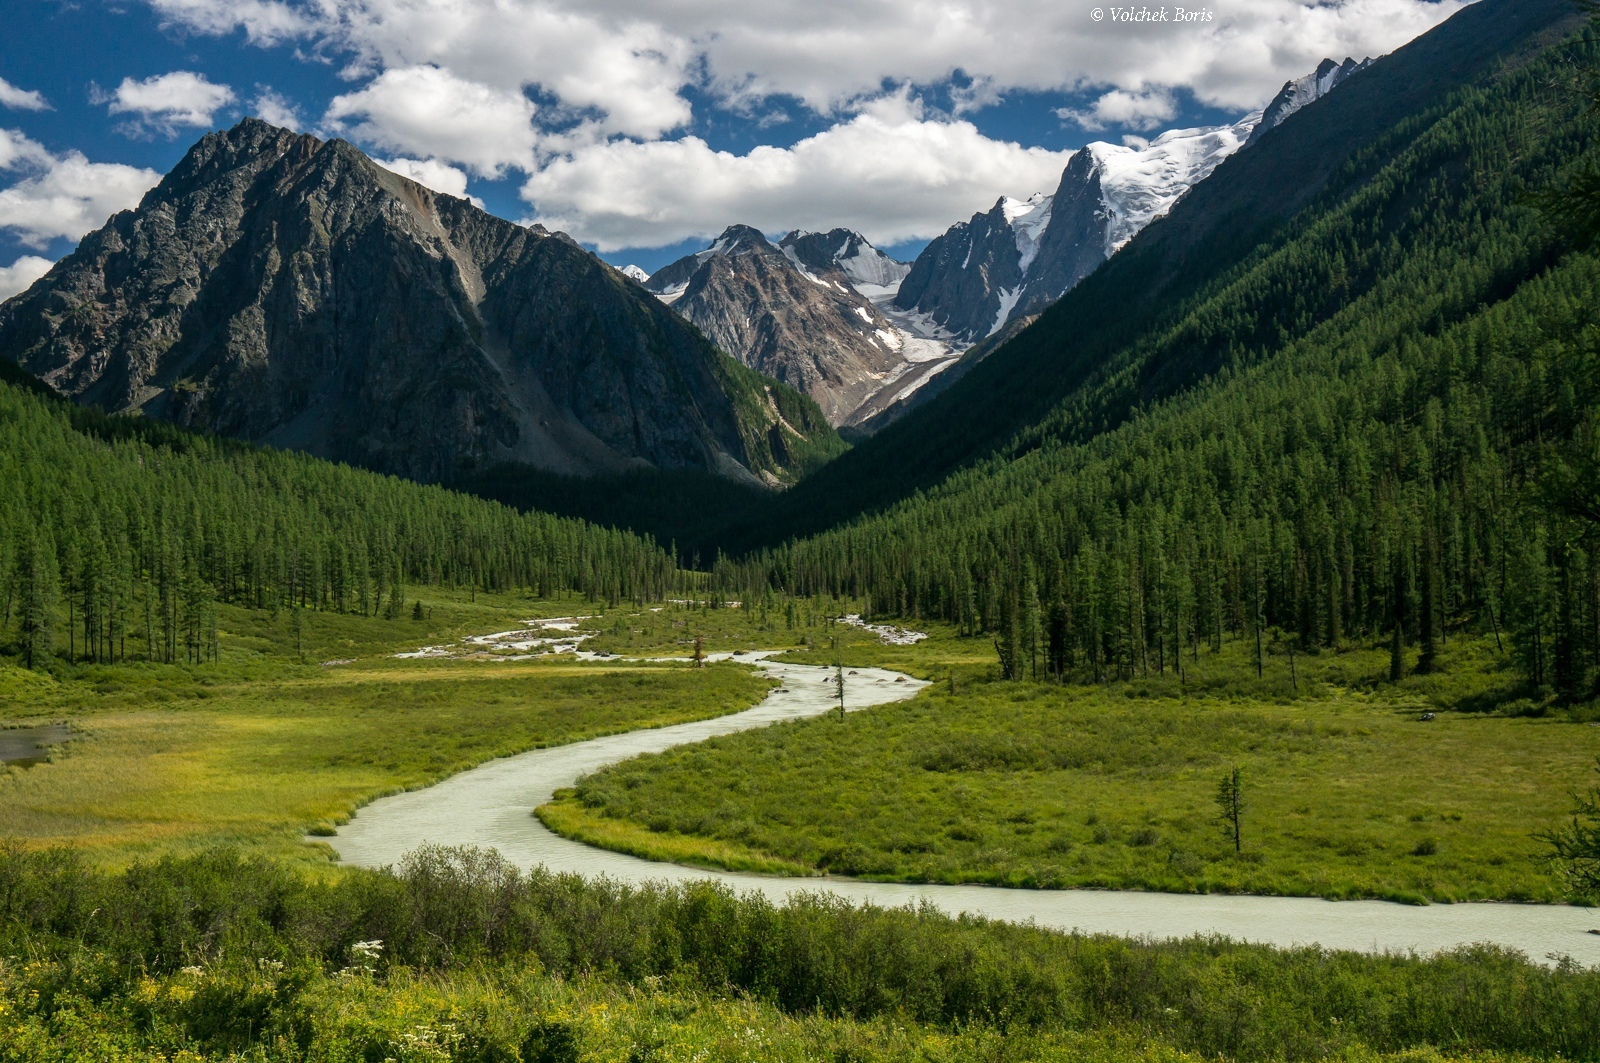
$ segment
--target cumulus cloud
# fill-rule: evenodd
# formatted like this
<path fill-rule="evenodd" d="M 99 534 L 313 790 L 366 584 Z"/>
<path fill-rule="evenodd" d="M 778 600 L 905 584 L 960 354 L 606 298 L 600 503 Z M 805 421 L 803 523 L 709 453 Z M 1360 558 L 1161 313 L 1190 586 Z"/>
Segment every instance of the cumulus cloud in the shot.
<path fill-rule="evenodd" d="M 999 195 L 1054 191 L 1069 154 L 989 139 L 968 122 L 931 120 L 898 101 L 890 101 L 788 148 L 758 147 L 743 155 L 715 151 L 697 137 L 645 143 L 617 141 L 589 145 L 552 162 L 530 177 L 521 193 L 534 207 L 534 219 L 608 251 L 630 246 L 659 246 L 716 233 L 733 221 L 768 230 L 848 226 L 883 244 L 936 235 L 954 220 L 990 206 Z"/>
<path fill-rule="evenodd" d="M 507 167 L 532 169 L 537 136 L 532 123 L 536 107 L 520 90 L 502 90 L 461 78 L 441 67 L 421 66 L 386 71 L 360 90 L 333 98 L 324 119 L 331 131 L 345 132 L 386 149 L 451 159 L 484 176 L 500 176 Z"/>
<path fill-rule="evenodd" d="M 481 209 L 485 206 L 482 200 L 467 193 L 468 175 L 462 170 L 435 159 L 420 160 L 401 157 L 387 160 L 379 158 L 374 159 L 379 165 L 437 192 L 469 200 Z"/>
<path fill-rule="evenodd" d="M 800 214 L 823 201 L 849 203 L 828 171 L 810 168 L 826 146 L 857 139 L 884 97 L 946 92 L 955 118 L 1021 91 L 1066 93 L 1094 100 L 1062 115 L 1086 129 L 1147 133 L 1174 119 L 1180 90 L 1203 104 L 1241 113 L 1263 105 L 1286 81 L 1312 70 L 1321 59 L 1384 55 L 1459 11 L 1472 0 L 1230 0 L 1210 24 L 1133 25 L 1090 19 L 1100 0 L 938 0 L 808 0 L 806 4 L 715 0 L 147 0 L 170 26 L 211 35 L 241 30 L 261 44 L 292 42 L 306 54 L 343 64 L 342 75 L 359 85 L 332 101 L 323 127 L 406 158 L 431 159 L 486 177 L 522 170 L 538 215 L 610 246 L 626 230 L 668 238 L 720 229 L 731 215 L 709 220 L 692 207 L 701 190 L 657 179 L 656 168 L 711 181 L 717 202 L 741 208 L 753 224 L 783 188 Z M 719 155 L 693 136 L 671 140 L 694 119 L 691 99 L 747 115 L 776 98 L 796 100 L 836 124 L 824 135 L 790 149 Z M 937 177 L 862 145 L 861 178 L 910 181 L 878 205 L 892 217 L 874 235 L 918 229 L 910 219 L 961 201 L 964 213 L 976 208 L 977 181 Z M 919 119 L 890 125 L 901 136 L 926 127 L 974 156 L 947 159 L 947 170 L 989 174 L 1001 150 L 982 138 L 957 136 L 962 124 Z M 1046 186 L 1027 171 L 998 178 L 979 199 Z M 864 215 L 853 208 L 819 225 Z"/>
<path fill-rule="evenodd" d="M 181 128 L 207 128 L 211 126 L 215 112 L 236 101 L 236 95 L 230 86 L 213 84 L 204 75 L 188 71 L 177 71 L 137 81 L 126 77 L 113 93 L 97 95 L 97 102 L 107 103 L 109 114 L 128 114 L 134 116 L 136 129 L 155 131 L 171 137 Z"/>
<path fill-rule="evenodd" d="M 816 0 L 803 4 L 761 4 L 740 0 L 303 0 L 287 4 L 226 0 L 149 0 L 167 21 L 202 32 L 221 33 L 237 27 L 265 41 L 297 37 L 353 58 L 352 73 L 428 64 L 451 68 L 502 90 L 536 85 L 568 107 L 596 111 L 608 132 L 649 139 L 677 127 L 690 117 L 684 87 L 703 86 L 735 106 L 775 95 L 794 96 L 820 113 L 849 112 L 856 100 L 878 94 L 884 84 L 941 85 L 959 70 L 977 90 L 977 104 L 1012 90 L 1075 90 L 1092 86 L 1141 92 L 1153 86 L 1190 88 L 1203 103 L 1245 109 L 1263 104 L 1284 81 L 1308 71 L 1323 57 L 1382 55 L 1450 16 L 1471 0 L 1230 0 L 1212 24 L 1155 26 L 1091 21 L 1088 12 L 1102 0 L 1069 0 L 1045 6 L 1030 0 Z"/>
<path fill-rule="evenodd" d="M 1178 103 L 1168 91 L 1156 90 L 1133 93 L 1114 88 L 1084 110 L 1076 110 L 1060 106 L 1055 115 L 1064 122 L 1073 122 L 1095 134 L 1111 125 L 1122 125 L 1134 130 L 1152 130 L 1178 116 Z"/>
<path fill-rule="evenodd" d="M 1077 110 L 1066 108 L 1057 109 L 1055 113 L 1064 121 L 1070 121 L 1089 131 L 1102 131 L 1113 124 L 1143 131 L 1153 130 L 1172 120 L 1178 111 L 1171 91 L 1155 90 L 1135 93 L 1122 90 L 1113 90 L 1102 95 L 1087 109 Z"/>
<path fill-rule="evenodd" d="M 18 110 L 40 111 L 53 109 L 45 98 L 39 91 L 22 90 L 0 77 L 0 106 Z"/>
<path fill-rule="evenodd" d="M 162 17 L 164 25 L 212 35 L 224 35 L 238 29 L 243 31 L 252 43 L 264 45 L 277 44 L 303 36 L 312 30 L 315 18 L 308 16 L 307 6 L 273 0 L 152 0 L 152 5 Z"/>
<path fill-rule="evenodd" d="M 297 132 L 302 130 L 303 123 L 297 106 L 269 87 L 258 87 L 258 92 L 251 105 L 254 115 L 265 122 Z"/>
<path fill-rule="evenodd" d="M 103 224 L 112 213 L 135 206 L 146 191 L 158 182 L 160 175 L 154 171 L 120 164 L 92 163 L 76 150 L 57 156 L 16 130 L 0 130 L 0 171 L 21 175 L 19 180 L 0 191 L 0 229 L 8 230 L 26 246 L 42 249 L 54 238 L 76 239 Z"/>
<path fill-rule="evenodd" d="M 0 302 L 24 291 L 47 272 L 53 264 L 50 260 L 37 256 L 25 255 L 20 257 L 10 266 L 0 267 Z"/>

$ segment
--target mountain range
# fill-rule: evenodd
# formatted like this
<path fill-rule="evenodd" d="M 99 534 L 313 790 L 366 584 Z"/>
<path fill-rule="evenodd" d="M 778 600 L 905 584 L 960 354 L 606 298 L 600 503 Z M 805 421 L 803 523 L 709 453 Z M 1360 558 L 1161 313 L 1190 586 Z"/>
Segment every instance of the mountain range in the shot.
<path fill-rule="evenodd" d="M 439 194 L 381 167 L 346 142 L 321 140 L 250 119 L 202 139 L 134 210 L 119 213 L 23 293 L 0 305 L 0 353 L 79 402 L 148 416 L 431 482 L 451 482 L 506 462 L 574 476 L 648 468 L 705 470 L 752 483 L 786 484 L 843 446 L 813 402 L 782 384 L 766 380 L 716 349 L 697 329 L 563 234 L 504 221 L 456 197 Z"/>
<path fill-rule="evenodd" d="M 994 347 L 989 343 L 964 360 L 963 353 L 993 336 L 1002 338 L 1036 317 L 1208 176 L 1218 164 L 1368 65 L 1348 58 L 1342 64 L 1325 59 L 1313 73 L 1286 83 L 1267 108 L 1224 126 L 1169 131 L 1148 142 L 1121 145 L 1093 142 L 1071 155 L 1055 191 L 1020 200 L 1007 197 L 934 238 L 909 266 L 885 255 L 860 234 L 843 228 L 824 233 L 791 232 L 775 245 L 751 226 L 732 224 L 712 245 L 648 275 L 632 265 L 625 270 L 747 366 L 790 384 L 816 400 L 832 425 L 874 430 L 941 390 Z"/>
<path fill-rule="evenodd" d="M 1271 255 L 1316 218 L 1319 205 L 1360 194 L 1372 174 L 1414 142 L 1436 108 L 1528 50 L 1551 46 L 1579 17 L 1564 0 L 1481 0 L 1394 53 L 1374 61 L 1314 102 L 1289 112 L 1249 149 L 1232 152 L 1214 171 L 1026 327 L 973 349 L 987 356 L 939 375 L 944 388 L 925 388 L 912 398 L 923 400 L 795 488 L 715 534 L 725 551 L 785 541 L 892 508 L 905 498 L 937 489 L 955 474 L 1007 448 L 1046 447 L 1036 431 L 1031 441 L 1018 441 L 1018 432 L 1048 420 L 1052 431 L 1089 439 L 1230 364 L 1244 348 L 1269 350 L 1312 327 L 1350 299 L 1366 276 L 1317 280 L 1320 289 L 1297 294 L 1319 308 L 1267 325 L 1254 309 L 1206 310 L 1204 302 L 1246 263 Z"/>
<path fill-rule="evenodd" d="M 0 352 L 77 401 L 151 416 L 431 482 L 461 482 L 503 465 L 578 477 L 655 470 L 701 470 L 753 485 L 787 486 L 845 449 L 831 425 L 874 432 L 942 394 L 1159 219 L 1190 199 L 1229 158 L 1270 152 L 1275 130 L 1371 64 L 1347 59 L 1287 83 L 1265 110 L 1227 126 L 1170 131 L 1146 143 L 1088 145 L 1072 154 L 1054 192 L 1004 199 L 933 240 L 912 264 L 895 261 L 853 230 L 793 231 L 774 243 L 753 227 L 732 224 L 708 247 L 654 272 L 610 268 L 562 234 L 510 223 L 381 168 L 344 141 L 322 141 L 251 120 L 203 139 L 136 209 L 116 216 L 25 293 L 0 306 Z M 937 461 L 934 449 L 902 467 Z"/>

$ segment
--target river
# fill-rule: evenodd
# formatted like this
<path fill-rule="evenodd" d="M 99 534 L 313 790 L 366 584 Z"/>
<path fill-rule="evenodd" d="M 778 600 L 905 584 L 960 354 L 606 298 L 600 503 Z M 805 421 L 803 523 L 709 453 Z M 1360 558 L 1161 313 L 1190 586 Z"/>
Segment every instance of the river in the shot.
<path fill-rule="evenodd" d="M 1176 894 L 1090 890 L 1029 890 L 957 885 L 876 883 L 833 877 L 800 879 L 716 872 L 648 861 L 561 838 L 544 827 L 531 811 L 584 775 L 624 759 L 751 728 L 837 711 L 837 697 L 827 668 L 763 660 L 756 654 L 745 656 L 783 684 L 750 710 L 707 720 L 610 736 L 494 760 L 425 788 L 380 799 L 365 807 L 328 841 L 344 862 L 375 868 L 396 863 L 421 844 L 491 847 L 518 865 L 632 882 L 716 879 L 740 891 L 758 891 L 779 902 L 794 892 L 826 890 L 856 902 L 891 907 L 926 901 L 949 914 L 965 913 L 1088 933 L 1175 938 L 1207 933 L 1283 947 L 1312 944 L 1343 950 L 1434 952 L 1483 941 L 1516 948 L 1541 963 L 1565 955 L 1588 967 L 1600 964 L 1600 912 L 1571 906 L 1477 903 L 1412 906 L 1379 901 L 1329 901 L 1313 898 Z M 859 667 L 846 677 L 847 708 L 852 711 L 908 699 L 927 684 L 889 671 Z"/>

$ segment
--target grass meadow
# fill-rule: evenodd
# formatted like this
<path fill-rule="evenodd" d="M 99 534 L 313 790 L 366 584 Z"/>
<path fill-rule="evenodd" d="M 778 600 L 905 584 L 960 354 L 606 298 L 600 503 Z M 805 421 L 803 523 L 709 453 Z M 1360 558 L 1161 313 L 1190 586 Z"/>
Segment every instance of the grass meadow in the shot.
<path fill-rule="evenodd" d="M 1413 902 L 1488 899 L 1555 901 L 1563 896 L 1539 835 L 1563 823 L 1574 791 L 1593 783 L 1600 732 L 1586 712 L 1551 714 L 1520 698 L 1491 640 L 1452 639 L 1439 673 L 1388 684 L 1386 649 L 1366 646 L 1294 659 L 1269 652 L 1258 677 L 1251 645 L 1236 642 L 1168 674 L 1097 687 L 998 681 L 992 645 L 937 629 L 915 646 L 889 646 L 856 629 L 839 626 L 787 659 L 829 663 L 836 633 L 845 664 L 897 667 L 936 682 L 912 702 L 734 735 L 633 760 L 601 771 L 538 811 L 545 823 L 567 836 L 646 857 L 741 870 L 1050 888 L 1093 887 L 1371 897 Z M 1221 776 L 1236 766 L 1243 770 L 1245 811 L 1239 852 L 1219 822 L 1215 796 Z"/>
<path fill-rule="evenodd" d="M 58 665 L 43 674 L 0 665 L 0 724 L 68 720 L 81 735 L 37 768 L 0 770 L 0 1063 L 447 1061 L 490 1063 L 1031 1060 L 1043 1063 L 1195 1063 L 1209 1059 L 1438 1063 L 1597 1058 L 1597 973 L 1480 948 L 1427 958 L 1281 950 L 1210 939 L 1154 942 L 1092 937 L 809 897 L 780 908 L 709 885 L 636 888 L 508 867 L 491 853 L 425 849 L 385 873 L 333 866 L 306 833 L 329 830 L 373 796 L 424 784 L 502 753 L 739 710 L 761 698 L 769 681 L 744 666 L 472 657 L 397 659 L 393 654 L 558 616 L 585 615 L 586 647 L 624 656 L 772 647 L 804 663 L 892 666 L 934 681 L 910 702 L 737 735 L 616 766 L 540 813 L 561 831 L 658 858 L 793 874 L 838 873 L 961 881 L 1390 896 L 1401 900 L 1557 896 L 1534 834 L 1561 817 L 1568 789 L 1584 783 L 1600 729 L 1519 700 L 1486 643 L 1452 642 L 1444 674 L 1385 684 L 1383 651 L 1368 647 L 1255 669 L 1240 645 L 1171 674 L 1093 689 L 998 681 L 992 644 L 941 628 L 908 647 L 824 619 L 836 602 L 733 609 L 686 603 L 616 607 L 439 594 L 415 620 L 222 610 L 222 659 L 203 665 Z M 1245 851 L 1233 855 L 1211 812 L 1216 777 L 1236 764 L 1246 771 Z"/>
<path fill-rule="evenodd" d="M 50 763 L 27 769 L 0 767 L 0 838 L 83 847 L 109 862 L 226 844 L 321 860 L 301 837 L 343 823 L 358 806 L 388 792 L 421 786 L 496 756 L 632 729 L 665 725 L 744 709 L 764 696 L 768 682 L 735 664 L 692 670 L 681 665 L 579 662 L 569 656 L 527 661 L 395 660 L 392 654 L 518 624 L 533 617 L 581 614 L 575 602 L 522 602 L 479 598 L 441 601 L 425 621 L 308 614 L 297 639 L 289 616 L 223 609 L 222 661 L 201 665 L 126 664 L 61 668 L 42 674 L 0 665 L 0 724 L 64 720 L 80 735 L 54 751 Z"/>

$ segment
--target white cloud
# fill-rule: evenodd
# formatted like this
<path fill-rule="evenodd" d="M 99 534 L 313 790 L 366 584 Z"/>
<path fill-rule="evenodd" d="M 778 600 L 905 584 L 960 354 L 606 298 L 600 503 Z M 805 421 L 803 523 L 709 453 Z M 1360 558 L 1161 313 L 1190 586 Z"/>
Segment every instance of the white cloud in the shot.
<path fill-rule="evenodd" d="M 484 208 L 484 201 L 467 193 L 468 175 L 462 170 L 435 159 L 420 160 L 401 157 L 388 160 L 377 158 L 373 159 L 381 166 L 437 192 L 468 200 L 480 208 Z"/>
<path fill-rule="evenodd" d="M 305 9 L 309 6 L 268 0 L 152 0 L 151 4 L 162 16 L 164 25 L 214 35 L 225 35 L 237 28 L 243 30 L 252 43 L 266 45 L 276 44 L 303 36 L 313 28 L 314 16 Z"/>
<path fill-rule="evenodd" d="M 772 233 L 794 227 L 816 229 L 847 225 L 884 244 L 938 234 L 956 220 L 989 207 L 1001 193 L 1022 196 L 1055 189 L 1068 154 L 988 139 L 967 121 L 929 121 L 900 99 L 883 102 L 867 112 L 787 148 L 759 147 L 743 155 L 715 151 L 697 138 L 642 143 L 618 141 L 590 145 L 554 161 L 530 177 L 521 194 L 535 206 L 533 219 L 608 251 L 631 246 L 660 246 L 697 236 L 711 236 L 732 222 L 743 222 Z"/>
<path fill-rule="evenodd" d="M 0 106 L 18 110 L 39 111 L 54 109 L 39 91 L 22 90 L 0 77 Z"/>
<path fill-rule="evenodd" d="M 1205 103 L 1244 109 L 1262 104 L 1284 81 L 1310 70 L 1321 58 L 1385 54 L 1467 5 L 1470 0 L 1231 0 L 1209 24 L 1132 25 L 1089 19 L 1089 11 L 1104 0 L 1071 0 L 1043 6 L 1035 0 L 812 0 L 805 3 L 752 3 L 747 0 L 305 0 L 271 3 L 253 0 L 148 0 L 168 23 L 215 35 L 240 27 L 260 42 L 307 39 L 323 50 L 354 56 L 357 73 L 429 64 L 455 69 L 499 90 L 537 85 L 567 106 L 597 110 L 608 132 L 650 139 L 679 126 L 689 117 L 683 87 L 705 83 L 728 102 L 751 102 L 776 94 L 796 96 L 818 112 L 849 110 L 854 100 L 879 93 L 885 83 L 941 84 L 959 70 L 973 81 L 977 103 L 1011 90 L 1076 90 L 1090 85 L 1141 92 L 1151 86 L 1188 87 Z"/>
<path fill-rule="evenodd" d="M 135 206 L 146 191 L 161 178 L 155 171 L 120 164 L 92 163 L 76 150 L 57 156 L 15 130 L 0 130 L 0 171 L 15 171 L 23 177 L 0 191 L 0 229 L 10 230 L 24 245 L 42 249 L 54 238 L 76 239 L 103 224 L 115 212 Z"/>
<path fill-rule="evenodd" d="M 807 0 L 806 4 L 716 0 L 147 0 L 170 26 L 216 35 L 241 29 L 259 44 L 293 41 L 313 56 L 345 63 L 343 75 L 363 84 L 332 101 L 323 122 L 388 153 L 437 160 L 485 177 L 523 170 L 541 216 L 562 217 L 573 231 L 674 233 L 722 225 L 690 217 L 693 188 L 672 188 L 647 171 L 655 164 L 713 176 L 728 204 L 766 204 L 776 168 L 820 157 L 821 147 L 720 157 L 697 140 L 663 141 L 692 120 L 691 99 L 707 99 L 723 109 L 753 113 L 773 97 L 792 97 L 837 123 L 821 143 L 841 143 L 860 133 L 857 120 L 887 94 L 941 86 L 949 89 L 956 117 L 1019 91 L 1089 94 L 1095 102 L 1063 116 L 1092 129 L 1120 126 L 1123 132 L 1150 132 L 1174 117 L 1176 92 L 1239 114 L 1264 104 L 1285 81 L 1310 71 L 1322 59 L 1384 55 L 1462 9 L 1472 0 L 1229 0 L 1208 24 L 1133 25 L 1089 19 L 1094 0 Z M 998 150 L 979 136 L 951 146 L 977 154 L 948 160 L 949 169 L 983 172 Z M 930 211 L 951 201 L 913 181 L 886 205 L 895 216 L 925 213 L 904 200 L 926 195 Z M 610 203 L 579 185 L 579 173 L 621 197 Z M 828 173 L 815 172 L 817 203 L 834 197 Z M 1033 183 L 1018 177 L 993 184 L 983 198 Z M 600 171 L 620 165 L 627 181 Z M 796 184 L 787 194 L 806 197 L 808 188 Z"/>
<path fill-rule="evenodd" d="M 9 267 L 0 267 L 0 302 L 24 291 L 47 272 L 53 264 L 50 260 L 37 256 L 25 255 L 20 257 Z"/>
<path fill-rule="evenodd" d="M 211 126 L 214 113 L 237 99 L 230 86 L 213 84 L 204 75 L 186 71 L 176 71 L 138 81 L 126 77 L 112 94 L 99 96 L 97 102 L 107 102 L 109 114 L 133 114 L 140 126 L 171 136 L 180 128 L 206 128 Z"/>
<path fill-rule="evenodd" d="M 297 106 L 269 87 L 258 87 L 258 93 L 251 105 L 254 115 L 265 122 L 297 132 L 302 131 L 303 123 Z"/>
<path fill-rule="evenodd" d="M 519 90 L 501 90 L 461 78 L 442 68 L 422 66 L 387 71 L 358 91 L 333 98 L 324 119 L 332 132 L 344 132 L 347 120 L 358 119 L 348 132 L 366 141 L 391 150 L 451 159 L 484 176 L 498 176 L 508 167 L 532 169 L 537 135 L 532 124 L 536 106 Z"/>
<path fill-rule="evenodd" d="M 1149 132 L 1174 119 L 1178 110 L 1171 91 L 1157 89 L 1138 93 L 1121 90 L 1113 90 L 1102 95 L 1088 109 L 1078 110 L 1067 108 L 1057 109 L 1055 113 L 1065 121 L 1070 121 L 1089 131 L 1102 131 L 1112 124 Z"/>

